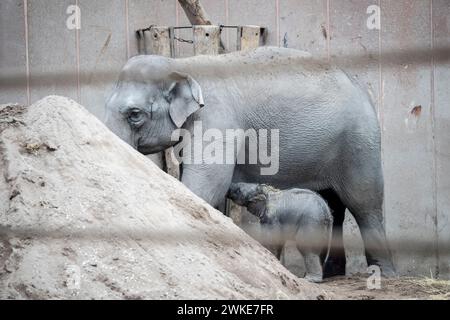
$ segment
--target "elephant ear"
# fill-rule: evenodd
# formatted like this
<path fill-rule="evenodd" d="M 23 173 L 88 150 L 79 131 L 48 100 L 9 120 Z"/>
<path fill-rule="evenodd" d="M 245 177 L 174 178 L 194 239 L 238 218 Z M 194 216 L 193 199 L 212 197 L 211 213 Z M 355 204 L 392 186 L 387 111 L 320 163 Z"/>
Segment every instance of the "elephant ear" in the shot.
<path fill-rule="evenodd" d="M 203 94 L 200 85 L 190 75 L 174 72 L 170 76 L 171 84 L 167 94 L 168 100 L 170 102 L 169 113 L 171 118 L 175 125 L 179 128 L 183 125 L 189 116 L 204 106 Z"/>

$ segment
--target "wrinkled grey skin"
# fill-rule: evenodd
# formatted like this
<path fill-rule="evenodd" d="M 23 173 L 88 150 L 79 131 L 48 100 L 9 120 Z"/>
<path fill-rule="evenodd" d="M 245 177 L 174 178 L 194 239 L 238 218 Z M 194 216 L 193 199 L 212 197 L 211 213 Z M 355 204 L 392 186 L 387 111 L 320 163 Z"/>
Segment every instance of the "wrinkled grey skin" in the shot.
<path fill-rule="evenodd" d="M 383 185 L 380 151 L 380 131 L 375 110 L 367 94 L 342 71 L 314 62 L 307 53 L 290 49 L 264 47 L 251 51 L 239 52 L 216 56 L 199 56 L 181 59 L 173 59 L 157 56 L 138 56 L 129 60 L 121 72 L 117 86 L 106 103 L 106 125 L 125 141 L 144 154 L 155 153 L 174 145 L 170 138 L 173 130 L 180 127 L 193 131 L 193 120 L 202 120 L 204 130 L 209 128 L 228 129 L 280 129 L 280 165 L 278 174 L 270 176 L 260 176 L 261 165 L 206 165 L 183 165 L 182 183 L 213 206 L 217 207 L 221 204 L 232 181 L 269 184 L 279 189 L 300 188 L 314 190 L 324 196 L 331 208 L 334 216 L 333 242 L 339 245 L 332 250 L 327 268 L 330 275 L 344 273 L 345 259 L 342 243 L 342 225 L 346 207 L 350 210 L 359 225 L 365 245 L 368 263 L 380 265 L 384 275 L 393 275 L 394 271 L 386 240 L 382 217 Z"/>
<path fill-rule="evenodd" d="M 281 252 L 285 243 L 290 240 L 294 241 L 304 258 L 306 271 L 306 279 L 312 282 L 323 282 L 323 265 L 320 257 L 325 253 L 324 263 L 327 260 L 331 241 L 333 218 L 327 204 L 318 194 L 308 190 L 295 188 L 281 191 L 266 185 L 243 183 L 231 183 L 227 196 L 236 203 L 247 208 L 250 213 L 260 218 L 262 229 L 262 234 L 259 240 L 280 259 Z"/>

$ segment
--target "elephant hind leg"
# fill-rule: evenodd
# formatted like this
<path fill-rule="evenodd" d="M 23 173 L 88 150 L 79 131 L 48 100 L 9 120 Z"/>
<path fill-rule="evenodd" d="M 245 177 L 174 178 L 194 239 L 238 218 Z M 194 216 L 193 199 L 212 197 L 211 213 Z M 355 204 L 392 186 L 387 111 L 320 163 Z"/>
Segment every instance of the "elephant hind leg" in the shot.
<path fill-rule="evenodd" d="M 319 255 L 313 252 L 307 251 L 301 251 L 302 254 L 304 258 L 306 272 L 305 279 L 311 282 L 318 283 L 322 282 L 323 278 L 322 264 L 321 263 Z"/>
<path fill-rule="evenodd" d="M 355 209 L 354 212 L 355 212 L 354 216 L 359 226 L 365 247 L 366 257 L 368 265 L 378 265 L 381 269 L 383 275 L 387 277 L 391 277 L 395 276 L 395 269 L 393 264 L 390 250 L 388 246 L 385 230 L 383 225 L 382 208 L 374 208 L 372 209 Z"/>
<path fill-rule="evenodd" d="M 312 282 L 322 282 L 323 278 L 323 264 L 320 256 L 323 248 L 327 239 L 327 235 L 322 234 L 321 228 L 316 225 L 307 225 L 300 227 L 295 238 L 297 247 L 304 259 L 306 272 L 305 279 Z"/>
<path fill-rule="evenodd" d="M 383 220 L 382 203 L 383 205 L 383 181 L 381 171 L 381 166 L 379 166 L 379 171 L 362 170 L 349 176 L 345 184 L 347 192 L 344 195 L 343 200 L 358 224 L 364 244 L 367 261 L 368 265 L 378 265 L 381 269 L 383 276 L 395 276 L 395 270 L 387 240 Z"/>
<path fill-rule="evenodd" d="M 328 258 L 325 262 L 324 271 L 324 278 L 347 274 L 346 273 L 346 259 L 343 238 L 343 224 L 345 217 L 345 212 L 346 208 L 335 191 L 328 189 L 318 193 L 326 200 L 331 210 L 333 217 L 333 225 L 331 246 Z M 326 255 L 326 251 L 321 254 L 322 262 Z"/>

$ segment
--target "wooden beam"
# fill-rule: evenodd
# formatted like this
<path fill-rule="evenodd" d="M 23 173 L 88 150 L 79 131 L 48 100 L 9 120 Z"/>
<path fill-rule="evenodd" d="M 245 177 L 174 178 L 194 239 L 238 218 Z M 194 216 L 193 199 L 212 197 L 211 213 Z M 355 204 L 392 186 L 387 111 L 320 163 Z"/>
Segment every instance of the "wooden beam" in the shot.
<path fill-rule="evenodd" d="M 260 43 L 261 33 L 261 27 L 252 25 L 245 25 L 247 26 L 243 26 L 239 27 L 238 32 L 238 50 L 246 50 L 253 49 L 258 47 Z"/>
<path fill-rule="evenodd" d="M 220 28 L 217 26 L 205 25 L 201 26 L 196 24 L 193 28 L 193 35 L 194 55 L 215 55 L 219 54 L 220 40 Z"/>
<path fill-rule="evenodd" d="M 183 9 L 188 19 L 192 25 L 212 25 L 212 24 L 207 14 L 200 3 L 199 0 L 178 0 L 178 1 L 180 5 Z"/>

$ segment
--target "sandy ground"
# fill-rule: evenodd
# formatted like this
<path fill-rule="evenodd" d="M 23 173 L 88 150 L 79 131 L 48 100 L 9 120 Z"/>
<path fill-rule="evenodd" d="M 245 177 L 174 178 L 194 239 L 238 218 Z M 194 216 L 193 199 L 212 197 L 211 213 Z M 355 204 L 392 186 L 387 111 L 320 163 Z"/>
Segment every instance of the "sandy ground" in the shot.
<path fill-rule="evenodd" d="M 450 300 L 450 281 L 427 278 L 421 278 L 401 277 L 389 279 L 381 278 L 380 289 L 367 290 L 367 277 L 362 275 L 357 275 L 348 277 L 336 277 L 324 280 L 323 289 L 334 292 L 339 299 L 364 300 L 407 300 L 411 299 L 440 300 Z"/>
<path fill-rule="evenodd" d="M 224 216 L 193 194 L 178 181 L 161 171 L 153 163 L 116 137 L 100 122 L 81 106 L 66 98 L 50 96 L 27 108 L 16 105 L 0 105 L 0 299 L 442 299 L 449 298 L 449 282 L 426 279 L 382 279 L 381 290 L 366 290 L 366 277 L 333 278 L 320 285 L 312 284 L 296 277 L 285 268 L 265 249 Z"/>

